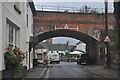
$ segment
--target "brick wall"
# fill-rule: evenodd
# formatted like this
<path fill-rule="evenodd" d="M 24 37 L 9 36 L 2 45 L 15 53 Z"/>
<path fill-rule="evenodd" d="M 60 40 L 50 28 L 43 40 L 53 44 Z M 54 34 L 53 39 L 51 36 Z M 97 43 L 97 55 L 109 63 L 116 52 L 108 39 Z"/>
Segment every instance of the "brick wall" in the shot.
<path fill-rule="evenodd" d="M 78 31 L 85 33 L 88 33 L 86 32 L 90 29 L 95 29 L 99 30 L 100 29 L 104 29 L 105 27 L 104 22 L 105 24 L 104 18 L 104 14 L 95 14 L 85 13 L 87 14 L 83 13 L 85 14 L 81 13 L 73 13 L 57 12 L 45 12 L 37 11 L 37 16 L 34 17 L 34 27 L 35 31 L 34 34 L 35 34 L 39 32 L 46 32 L 54 29 L 54 26 L 59 27 L 64 27 L 66 23 L 69 28 L 74 28 L 78 27 Z M 108 24 L 109 29 L 113 29 L 115 24 L 113 23 L 115 23 L 115 19 L 113 14 L 108 14 L 108 20 L 109 26 Z"/>

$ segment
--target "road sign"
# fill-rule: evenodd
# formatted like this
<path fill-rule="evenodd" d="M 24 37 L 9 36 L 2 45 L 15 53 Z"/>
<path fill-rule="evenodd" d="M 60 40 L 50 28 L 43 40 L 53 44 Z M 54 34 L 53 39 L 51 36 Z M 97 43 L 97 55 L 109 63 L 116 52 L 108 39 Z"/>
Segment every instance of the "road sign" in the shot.
<path fill-rule="evenodd" d="M 111 40 L 108 35 L 107 35 L 104 40 L 104 42 L 111 42 Z"/>
<path fill-rule="evenodd" d="M 70 28 L 66 25 L 68 24 L 65 24 L 64 29 L 68 29 Z"/>

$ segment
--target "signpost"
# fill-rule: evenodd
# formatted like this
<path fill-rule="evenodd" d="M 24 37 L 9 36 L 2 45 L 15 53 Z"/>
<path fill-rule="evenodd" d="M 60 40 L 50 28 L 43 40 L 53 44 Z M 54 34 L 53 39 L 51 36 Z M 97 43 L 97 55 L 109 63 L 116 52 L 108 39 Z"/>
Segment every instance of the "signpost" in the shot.
<path fill-rule="evenodd" d="M 110 56 L 109 51 L 109 42 L 111 41 L 109 37 L 108 36 L 108 0 L 105 0 L 105 36 L 106 36 L 104 40 L 104 41 L 106 45 L 105 49 L 106 59 L 106 65 L 105 63 L 106 67 L 106 68 L 110 68 L 110 59 L 109 54 Z"/>

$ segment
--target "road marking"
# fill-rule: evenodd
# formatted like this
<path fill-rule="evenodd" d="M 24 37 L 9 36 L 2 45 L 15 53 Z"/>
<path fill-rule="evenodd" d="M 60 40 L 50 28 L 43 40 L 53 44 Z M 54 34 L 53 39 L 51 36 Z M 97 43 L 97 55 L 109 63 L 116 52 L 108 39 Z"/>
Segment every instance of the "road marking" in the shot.
<path fill-rule="evenodd" d="M 50 69 L 48 67 L 44 80 L 47 80 L 49 76 Z"/>
<path fill-rule="evenodd" d="M 44 68 L 44 69 L 40 76 L 38 77 L 41 78 L 43 74 L 46 70 L 48 68 Z"/>

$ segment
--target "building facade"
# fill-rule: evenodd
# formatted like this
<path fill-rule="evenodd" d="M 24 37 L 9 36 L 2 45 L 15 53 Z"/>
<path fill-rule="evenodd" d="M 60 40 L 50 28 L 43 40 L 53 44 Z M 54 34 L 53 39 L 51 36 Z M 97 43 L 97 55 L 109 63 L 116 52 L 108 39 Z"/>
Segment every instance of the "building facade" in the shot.
<path fill-rule="evenodd" d="M 26 53 L 27 58 L 24 60 L 23 65 L 28 67 L 29 70 L 29 61 L 31 64 L 33 63 L 28 60 L 33 60 L 28 57 L 33 55 L 29 55 L 29 44 L 30 36 L 33 36 L 33 30 L 32 32 L 33 26 L 33 17 L 35 14 L 35 10 L 33 2 L 10 2 L 4 1 L 4 2 L 0 0 L 0 54 L 1 52 L 0 57 L 0 71 L 4 70 L 5 68 L 5 63 L 4 58 L 5 48 L 6 48 L 10 45 L 12 45 L 14 49 L 15 46 L 19 47 L 22 51 L 26 52 L 27 54 Z M 30 66 L 31 68 L 33 67 L 31 66 Z"/>
<path fill-rule="evenodd" d="M 78 50 L 86 53 L 86 44 L 81 41 L 79 41 L 76 45 L 76 50 Z"/>

